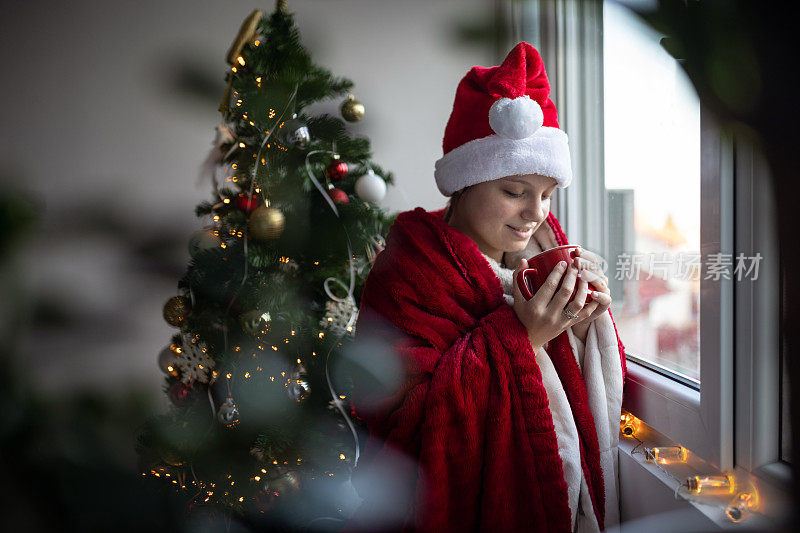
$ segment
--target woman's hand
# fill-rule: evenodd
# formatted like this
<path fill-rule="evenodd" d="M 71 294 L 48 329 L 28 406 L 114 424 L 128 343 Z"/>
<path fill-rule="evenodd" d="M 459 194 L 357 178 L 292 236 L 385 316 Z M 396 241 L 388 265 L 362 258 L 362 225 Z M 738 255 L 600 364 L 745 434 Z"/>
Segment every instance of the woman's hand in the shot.
<path fill-rule="evenodd" d="M 521 259 L 514 273 L 514 310 L 520 320 L 526 328 L 534 350 L 543 346 L 550 340 L 556 337 L 572 325 L 581 322 L 591 316 L 600 304 L 596 301 L 586 303 L 586 298 L 589 290 L 587 281 L 576 279 L 579 271 L 577 257 L 569 266 L 563 261 L 558 264 L 530 300 L 525 300 L 517 284 L 518 272 L 527 267 L 527 261 Z M 570 297 L 577 284 L 578 288 L 574 298 L 570 301 Z M 566 309 L 578 318 L 571 318 L 566 314 Z"/>
<path fill-rule="evenodd" d="M 592 293 L 592 299 L 599 304 L 592 313 L 581 320 L 578 320 L 573 326 L 573 332 L 584 342 L 590 323 L 600 316 L 610 307 L 612 300 L 608 283 L 608 279 L 602 269 L 603 259 L 592 252 L 579 248 L 575 261 L 579 268 L 578 279 L 591 283 L 595 290 Z"/>

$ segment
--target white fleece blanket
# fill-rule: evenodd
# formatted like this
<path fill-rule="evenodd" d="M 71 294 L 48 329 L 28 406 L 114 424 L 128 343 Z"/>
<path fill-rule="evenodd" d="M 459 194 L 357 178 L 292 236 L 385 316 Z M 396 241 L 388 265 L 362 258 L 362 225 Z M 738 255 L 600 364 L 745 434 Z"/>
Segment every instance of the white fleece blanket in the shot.
<path fill-rule="evenodd" d="M 569 341 L 585 380 L 589 405 L 595 422 L 605 489 L 605 526 L 608 530 L 619 523 L 618 463 L 618 453 L 617 449 L 622 398 L 622 369 L 615 331 L 609 314 L 606 312 L 591 323 L 585 343 L 576 337 L 571 327 L 567 329 Z M 536 362 L 540 369 L 550 406 L 566 483 L 568 487 L 568 499 L 571 511 L 573 531 L 582 533 L 600 531 L 591 503 L 587 485 L 580 465 L 579 438 L 573 415 L 565 392 L 551 360 L 543 347 L 535 352 Z M 520 257 L 528 258 L 544 250 L 557 245 L 552 230 L 544 223 L 534 234 L 526 250 L 505 256 L 508 265 L 516 265 Z M 509 269 L 484 254 L 489 264 L 498 276 L 502 284 L 506 301 L 509 305 L 513 305 L 513 269 Z"/>

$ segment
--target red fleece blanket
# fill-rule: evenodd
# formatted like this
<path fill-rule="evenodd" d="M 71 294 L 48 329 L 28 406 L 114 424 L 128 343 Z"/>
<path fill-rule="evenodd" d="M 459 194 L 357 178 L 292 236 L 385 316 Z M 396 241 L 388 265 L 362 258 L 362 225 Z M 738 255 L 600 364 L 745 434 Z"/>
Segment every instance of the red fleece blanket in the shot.
<path fill-rule="evenodd" d="M 429 212 L 421 208 L 399 214 L 387 237 L 387 247 L 378 256 L 365 285 L 356 331 L 358 337 L 377 335 L 390 341 L 406 370 L 402 388 L 390 397 L 354 405 L 356 414 L 368 425 L 370 436 L 352 479 L 365 501 L 344 530 L 369 528 L 364 519 L 372 505 L 369 490 L 359 486 L 359 478 L 397 450 L 418 460 L 413 501 L 405 511 L 404 531 L 571 531 L 571 517 L 556 436 L 542 379 L 525 328 L 509 305 L 505 304 L 501 283 L 472 239 L 443 222 L 444 210 Z M 562 382 L 574 414 L 580 438 L 581 461 L 599 524 L 603 528 L 604 492 L 595 425 L 588 407 L 585 384 L 565 332 L 549 343 L 548 351 Z M 551 214 L 547 220 L 560 245 L 568 243 L 558 222 Z"/>

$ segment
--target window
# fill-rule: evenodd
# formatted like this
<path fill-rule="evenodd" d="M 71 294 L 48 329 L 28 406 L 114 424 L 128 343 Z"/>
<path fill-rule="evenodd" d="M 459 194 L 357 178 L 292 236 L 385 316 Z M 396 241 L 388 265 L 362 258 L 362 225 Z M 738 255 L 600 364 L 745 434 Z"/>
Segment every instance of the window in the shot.
<path fill-rule="evenodd" d="M 660 45 L 660 36 L 624 6 L 622 1 L 576 2 L 569 0 L 520 1 L 522 26 L 513 33 L 537 47 L 544 57 L 561 126 L 569 135 L 574 176 L 572 185 L 557 192 L 553 209 L 572 240 L 601 253 L 610 262 L 608 272 L 616 308 L 612 309 L 629 356 L 624 407 L 649 425 L 721 469 L 741 468 L 779 480 L 789 477 L 782 459 L 787 456 L 787 419 L 781 420 L 781 368 L 779 340 L 778 259 L 775 225 L 767 164 L 750 141 L 722 130 L 713 115 L 699 102 L 681 67 Z M 640 282 L 662 278 L 649 286 L 615 279 L 618 256 L 640 254 Z M 736 255 L 752 258 L 761 253 L 760 269 L 736 280 Z M 692 274 L 696 252 L 700 254 L 699 280 L 682 280 Z M 636 319 L 647 304 L 648 320 Z M 665 277 L 663 264 L 658 259 L 668 259 Z"/>
<path fill-rule="evenodd" d="M 663 37 L 618 3 L 604 2 L 603 9 L 604 158 L 608 221 L 607 251 L 608 275 L 614 300 L 612 311 L 630 357 L 675 374 L 694 384 L 700 380 L 700 282 L 701 270 L 700 241 L 700 102 L 697 94 L 679 63 L 663 49 L 659 41 Z"/>

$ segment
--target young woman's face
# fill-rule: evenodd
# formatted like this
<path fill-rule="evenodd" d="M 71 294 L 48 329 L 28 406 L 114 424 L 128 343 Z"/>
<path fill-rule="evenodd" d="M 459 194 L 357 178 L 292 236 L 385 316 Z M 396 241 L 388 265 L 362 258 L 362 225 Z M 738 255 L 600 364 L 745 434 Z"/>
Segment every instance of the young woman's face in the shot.
<path fill-rule="evenodd" d="M 550 209 L 550 197 L 557 184 L 556 179 L 536 174 L 510 176 L 474 185 L 459 199 L 454 208 L 449 224 L 474 240 L 481 252 L 501 263 L 504 252 L 520 251 L 525 249 L 533 233 L 545 221 Z"/>

